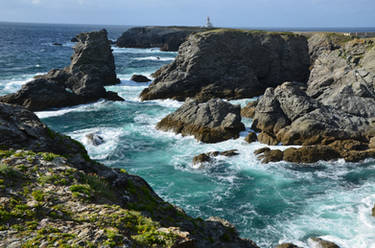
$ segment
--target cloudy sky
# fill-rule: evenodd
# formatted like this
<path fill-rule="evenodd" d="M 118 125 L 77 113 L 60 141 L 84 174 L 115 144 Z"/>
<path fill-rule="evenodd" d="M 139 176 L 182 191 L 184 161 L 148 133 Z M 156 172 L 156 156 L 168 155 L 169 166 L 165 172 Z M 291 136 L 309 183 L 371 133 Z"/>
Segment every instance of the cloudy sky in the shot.
<path fill-rule="evenodd" d="M 0 0 L 0 21 L 58 23 L 142 25 L 204 25 L 206 16 L 210 16 L 215 26 L 232 27 L 375 27 L 375 0 L 130 0 Z"/>

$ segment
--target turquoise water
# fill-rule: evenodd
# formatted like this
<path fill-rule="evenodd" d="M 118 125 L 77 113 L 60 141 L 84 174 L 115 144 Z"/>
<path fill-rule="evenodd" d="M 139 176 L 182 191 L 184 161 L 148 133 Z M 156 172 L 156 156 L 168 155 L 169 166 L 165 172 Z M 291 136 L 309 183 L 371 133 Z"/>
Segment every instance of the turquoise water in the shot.
<path fill-rule="evenodd" d="M 53 129 L 68 135 L 82 142 L 88 150 L 91 157 L 109 166 L 120 167 L 145 178 L 158 194 L 168 201 L 185 209 L 188 214 L 197 217 L 221 216 L 235 224 L 242 236 L 252 239 L 261 247 L 271 247 L 280 242 L 293 242 L 304 247 L 310 247 L 306 239 L 311 236 L 318 236 L 335 242 L 344 248 L 363 247 L 375 247 L 375 218 L 371 217 L 371 209 L 375 202 L 375 162 L 371 160 L 356 164 L 339 161 L 332 163 L 323 162 L 307 166 L 303 166 L 282 162 L 263 165 L 253 155 L 253 150 L 265 146 L 258 143 L 248 144 L 242 140 L 247 131 L 242 133 L 240 139 L 213 144 L 202 144 L 191 138 L 155 130 L 155 124 L 165 116 L 178 108 L 183 103 L 170 100 L 141 102 L 137 96 L 148 84 L 138 84 L 128 80 L 134 72 L 149 75 L 163 65 L 172 61 L 177 53 L 161 52 L 157 49 L 127 49 L 113 48 L 116 62 L 118 76 L 122 79 L 120 85 L 108 87 L 125 98 L 126 102 L 108 102 L 104 101 L 75 107 L 36 113 L 40 118 Z M 66 66 L 72 53 L 70 39 L 78 32 L 95 29 L 99 27 L 71 26 L 8 26 L 0 24 L 0 95 L 15 91 L 35 74 L 47 72 L 50 68 Z M 231 158 L 219 157 L 217 161 L 201 168 L 192 165 L 192 157 L 205 151 L 238 149 L 241 155 Z M 92 132 L 100 132 L 107 142 L 97 147 L 88 144 L 85 135 Z M 116 38 L 127 27 L 107 27 L 111 38 Z M 57 36 L 64 47 L 55 47 L 51 45 Z M 242 120 L 248 129 L 251 125 L 251 119 Z M 243 104 L 254 99 L 244 99 L 233 103 Z M 29 37 L 28 43 L 17 39 L 21 36 Z M 15 36 L 9 33 L 9 29 L 13 29 Z"/>

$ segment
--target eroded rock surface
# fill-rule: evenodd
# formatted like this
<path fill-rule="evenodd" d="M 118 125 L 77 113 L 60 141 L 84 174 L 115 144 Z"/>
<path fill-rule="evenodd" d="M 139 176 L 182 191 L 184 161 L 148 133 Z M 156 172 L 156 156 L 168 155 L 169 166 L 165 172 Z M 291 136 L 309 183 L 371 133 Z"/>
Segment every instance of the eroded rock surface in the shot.
<path fill-rule="evenodd" d="M 106 29 L 98 32 L 83 33 L 76 36 L 78 41 L 74 48 L 74 53 L 71 59 L 71 64 L 64 69 L 57 69 L 51 70 L 48 74 L 36 77 L 36 79 L 22 86 L 21 90 L 16 93 L 0 97 L 0 101 L 13 104 L 21 105 L 33 111 L 40 111 L 52 108 L 58 108 L 97 101 L 100 98 L 117 101 L 124 100 L 114 92 L 106 91 L 104 86 L 116 84 L 121 81 L 116 77 L 114 59 L 108 38 Z"/>
<path fill-rule="evenodd" d="M 239 155 L 238 150 L 234 149 L 235 150 L 222 151 L 224 152 L 216 151 L 212 152 L 204 153 L 198 155 L 193 158 L 193 164 L 197 164 L 201 163 L 210 162 L 212 161 L 214 157 L 221 156 L 231 157 L 234 156 Z"/>
<path fill-rule="evenodd" d="M 185 136 L 192 135 L 198 140 L 207 143 L 214 143 L 224 141 L 233 138 L 238 138 L 241 131 L 246 129 L 241 121 L 240 110 L 240 105 L 233 105 L 228 102 L 218 99 L 213 99 L 207 102 L 203 103 L 196 100 L 188 100 L 178 109 L 174 113 L 170 114 L 164 118 L 157 124 L 157 128 L 164 131 L 172 131 L 176 133 L 180 133 Z"/>
<path fill-rule="evenodd" d="M 146 100 L 172 98 L 172 99 L 183 100 L 190 97 L 206 101 L 213 98 L 235 99 L 252 97 L 261 95 L 267 87 L 275 86 L 288 80 L 307 82 L 309 74 L 309 57 L 306 37 L 289 33 L 274 33 L 225 29 L 219 29 L 190 35 L 187 41 L 180 46 L 179 53 L 174 62 L 163 67 L 154 74 L 155 78 L 154 82 L 141 93 L 141 99 Z"/>

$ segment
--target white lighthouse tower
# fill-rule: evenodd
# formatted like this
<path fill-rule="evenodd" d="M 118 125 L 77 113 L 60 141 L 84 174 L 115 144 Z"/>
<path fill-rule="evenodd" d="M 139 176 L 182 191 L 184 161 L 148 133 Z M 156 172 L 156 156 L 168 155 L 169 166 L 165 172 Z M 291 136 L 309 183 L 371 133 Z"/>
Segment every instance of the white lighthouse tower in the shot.
<path fill-rule="evenodd" d="M 213 25 L 210 20 L 210 18 L 208 15 L 207 20 L 206 27 L 209 28 L 213 28 Z"/>

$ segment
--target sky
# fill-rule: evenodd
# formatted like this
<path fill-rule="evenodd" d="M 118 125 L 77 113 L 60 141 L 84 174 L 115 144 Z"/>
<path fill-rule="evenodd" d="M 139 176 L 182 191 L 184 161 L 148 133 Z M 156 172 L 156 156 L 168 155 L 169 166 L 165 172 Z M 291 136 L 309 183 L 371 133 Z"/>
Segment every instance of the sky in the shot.
<path fill-rule="evenodd" d="M 210 16 L 214 25 L 221 27 L 375 27 L 375 0 L 229 0 L 118 0 L 0 0 L 0 21 L 17 22 L 46 23 L 87 24 L 141 25 L 189 25 L 200 26 L 205 24 L 206 17 Z"/>

